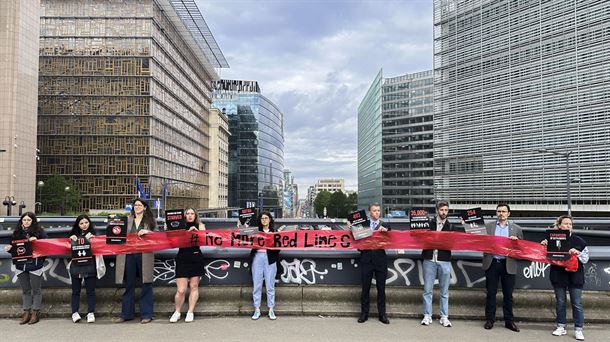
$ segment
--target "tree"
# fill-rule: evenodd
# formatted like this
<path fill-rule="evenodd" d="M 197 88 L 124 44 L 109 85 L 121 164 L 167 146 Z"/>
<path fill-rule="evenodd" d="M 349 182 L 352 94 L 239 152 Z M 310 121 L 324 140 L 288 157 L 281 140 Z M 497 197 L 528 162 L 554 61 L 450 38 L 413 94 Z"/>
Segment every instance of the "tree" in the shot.
<path fill-rule="evenodd" d="M 65 206 L 65 212 L 80 209 L 81 198 L 80 194 L 72 183 L 62 176 L 57 174 L 51 176 L 46 180 L 40 192 L 40 201 L 45 211 L 58 213 L 61 212 L 62 206 Z M 69 190 L 65 191 L 67 187 Z"/>
<path fill-rule="evenodd" d="M 357 192 L 353 192 L 348 195 L 346 201 L 345 205 L 347 213 L 353 212 L 357 210 L 358 202 L 358 197 Z"/>
<path fill-rule="evenodd" d="M 331 194 L 330 202 L 328 208 L 328 216 L 339 218 L 343 218 L 347 217 L 347 213 L 346 206 L 347 196 L 340 190 L 335 192 Z"/>
<path fill-rule="evenodd" d="M 331 193 L 327 191 L 323 190 L 317 194 L 316 198 L 314 201 L 314 206 L 315 212 L 318 217 L 324 217 L 324 208 L 326 207 L 328 213 L 328 207 L 331 200 Z"/>

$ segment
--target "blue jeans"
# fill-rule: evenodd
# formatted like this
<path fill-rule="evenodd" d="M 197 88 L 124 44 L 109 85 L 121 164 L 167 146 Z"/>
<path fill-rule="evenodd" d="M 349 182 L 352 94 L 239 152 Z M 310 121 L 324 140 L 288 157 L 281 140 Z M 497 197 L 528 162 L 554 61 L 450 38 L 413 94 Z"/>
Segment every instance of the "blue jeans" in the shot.
<path fill-rule="evenodd" d="M 125 290 L 122 296 L 122 305 L 121 318 L 128 320 L 133 320 L 135 313 L 135 296 L 136 278 L 142 274 L 142 254 L 126 254 L 124 279 L 125 285 Z M 141 319 L 153 319 L 153 288 L 152 283 L 143 283 L 141 289 L 139 305 L 140 305 L 140 315 Z"/>
<path fill-rule="evenodd" d="M 261 304 L 263 279 L 264 277 L 267 297 L 267 305 L 269 308 L 273 308 L 275 303 L 275 278 L 277 271 L 277 262 L 269 265 L 267 255 L 266 253 L 260 253 L 256 252 L 254 256 L 252 268 L 253 286 L 253 303 L 255 308 L 260 308 Z"/>
<path fill-rule="evenodd" d="M 440 301 L 440 317 L 448 317 L 448 303 L 449 297 L 448 292 L 451 275 L 451 261 L 441 261 L 423 260 L 424 286 L 423 299 L 424 311 L 424 315 L 432 315 L 432 291 L 434 286 L 434 282 L 437 277 L 439 279 Z"/>
<path fill-rule="evenodd" d="M 557 326 L 566 327 L 566 313 L 567 291 L 569 291 L 572 308 L 573 319 L 576 330 L 582 330 L 584 323 L 584 314 L 582 302 L 582 289 L 578 288 L 558 287 L 554 287 L 554 291 L 556 300 L 556 304 Z"/>

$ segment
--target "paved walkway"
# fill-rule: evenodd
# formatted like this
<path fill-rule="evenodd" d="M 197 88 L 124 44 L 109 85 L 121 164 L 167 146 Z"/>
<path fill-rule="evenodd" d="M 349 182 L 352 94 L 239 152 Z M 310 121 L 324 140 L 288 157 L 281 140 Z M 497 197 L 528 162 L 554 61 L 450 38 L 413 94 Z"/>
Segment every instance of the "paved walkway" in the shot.
<path fill-rule="evenodd" d="M 554 325 L 547 323 L 520 323 L 521 333 L 515 333 L 504 328 L 502 322 L 490 331 L 484 330 L 480 321 L 470 321 L 454 320 L 452 328 L 445 328 L 439 325 L 437 321 L 427 327 L 419 325 L 419 321 L 414 319 L 392 319 L 390 325 L 383 325 L 374 318 L 363 324 L 357 324 L 356 318 L 336 317 L 280 317 L 275 321 L 271 321 L 265 315 L 256 322 L 247 317 L 236 317 L 196 318 L 195 322 L 170 324 L 166 319 L 158 319 L 147 325 L 143 325 L 136 321 L 116 325 L 107 317 L 99 318 L 97 323 L 93 324 L 84 323 L 74 324 L 68 319 L 43 319 L 40 323 L 30 326 L 20 326 L 17 320 L 0 319 L 1 341 L 75 341 L 82 342 L 109 341 L 241 341 L 289 342 L 312 341 L 318 342 L 337 341 L 427 341 L 465 341 L 469 342 L 484 341 L 502 342 L 507 341 L 563 342 L 574 341 L 572 326 L 565 337 L 555 337 L 550 334 Z M 594 324 L 585 326 L 586 341 L 609 341 L 610 325 Z"/>

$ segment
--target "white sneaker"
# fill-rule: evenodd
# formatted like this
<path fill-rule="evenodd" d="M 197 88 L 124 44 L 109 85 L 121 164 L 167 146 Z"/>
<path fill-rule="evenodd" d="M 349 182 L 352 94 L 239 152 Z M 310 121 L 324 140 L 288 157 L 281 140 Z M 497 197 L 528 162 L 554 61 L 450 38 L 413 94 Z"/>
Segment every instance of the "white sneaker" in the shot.
<path fill-rule="evenodd" d="M 187 312 L 185 320 L 186 324 L 187 323 L 193 322 L 194 318 L 194 313 L 190 312 Z"/>
<path fill-rule="evenodd" d="M 179 312 L 174 312 L 170 318 L 169 321 L 171 323 L 177 323 L 181 316 L 181 313 Z"/>
<path fill-rule="evenodd" d="M 91 312 L 87 314 L 87 323 L 94 323 L 95 321 L 95 317 L 93 312 Z"/>
<path fill-rule="evenodd" d="M 440 318 L 439 323 L 445 327 L 452 327 L 452 325 L 448 318 L 449 317 L 441 317 L 441 320 Z"/>
<path fill-rule="evenodd" d="M 72 314 L 72 320 L 74 323 L 78 323 L 81 319 L 81 317 L 78 312 L 76 312 Z"/>
<path fill-rule="evenodd" d="M 557 336 L 562 336 L 567 334 L 566 328 L 562 326 L 558 326 L 552 333 L 552 335 Z"/>
<path fill-rule="evenodd" d="M 278 319 L 277 318 L 272 308 L 270 308 L 268 314 L 269 319 L 274 320 Z"/>
<path fill-rule="evenodd" d="M 584 341 L 585 340 L 584 335 L 582 330 L 576 330 L 575 333 L 575 339 L 580 341 Z"/>
<path fill-rule="evenodd" d="M 260 310 L 258 309 L 257 308 L 251 318 L 254 320 L 256 320 L 260 318 L 261 314 Z"/>
<path fill-rule="evenodd" d="M 432 323 L 432 319 L 430 315 L 424 315 L 424 317 L 421 322 L 421 325 L 425 325 L 427 326 L 431 324 Z"/>

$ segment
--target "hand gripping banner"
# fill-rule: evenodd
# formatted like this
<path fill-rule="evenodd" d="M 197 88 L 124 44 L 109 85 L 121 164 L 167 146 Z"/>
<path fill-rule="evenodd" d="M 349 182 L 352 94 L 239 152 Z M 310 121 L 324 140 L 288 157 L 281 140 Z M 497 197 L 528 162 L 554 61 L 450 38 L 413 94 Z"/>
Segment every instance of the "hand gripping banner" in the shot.
<path fill-rule="evenodd" d="M 106 244 L 106 236 L 98 236 L 91 239 L 91 244 L 94 255 L 110 255 L 134 253 L 151 252 L 167 249 L 197 246 L 207 246 L 225 248 L 290 249 L 317 249 L 344 250 L 357 249 L 361 250 L 382 249 L 432 249 L 476 251 L 562 266 L 571 271 L 577 271 L 578 262 L 575 256 L 566 261 L 548 260 L 546 254 L 546 248 L 538 243 L 524 240 L 513 240 L 503 237 L 455 232 L 440 232 L 423 230 L 376 232 L 371 237 L 357 241 L 353 239 L 350 231 L 296 231 L 273 233 L 260 233 L 248 236 L 240 236 L 236 230 L 219 230 L 193 231 L 179 230 L 181 231 L 152 232 L 143 236 L 128 234 L 126 243 L 121 245 Z M 33 253 L 35 257 L 53 255 L 70 255 L 70 243 L 68 238 L 37 240 L 33 242 Z"/>

